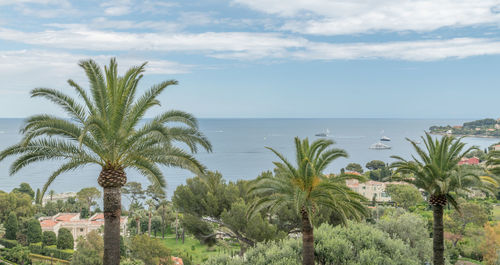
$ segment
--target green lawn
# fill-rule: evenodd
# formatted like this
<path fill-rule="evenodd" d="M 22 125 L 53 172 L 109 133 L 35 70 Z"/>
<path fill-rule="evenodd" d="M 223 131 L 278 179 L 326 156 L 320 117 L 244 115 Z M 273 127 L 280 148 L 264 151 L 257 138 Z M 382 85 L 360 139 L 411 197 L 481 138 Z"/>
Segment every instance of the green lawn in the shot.
<path fill-rule="evenodd" d="M 180 239 L 177 243 L 174 235 L 170 234 L 163 241 L 167 247 L 171 250 L 173 255 L 179 255 L 180 252 L 184 257 L 192 257 L 193 264 L 200 264 L 209 257 L 216 254 L 225 252 L 229 254 L 232 250 L 235 254 L 239 252 L 239 247 L 233 246 L 224 247 L 219 245 L 214 246 L 210 248 L 204 245 L 200 245 L 200 241 L 191 236 L 186 236 L 184 245 Z"/>
<path fill-rule="evenodd" d="M 493 208 L 493 219 L 499 221 L 500 221 L 500 207 L 499 205 L 495 205 Z"/>

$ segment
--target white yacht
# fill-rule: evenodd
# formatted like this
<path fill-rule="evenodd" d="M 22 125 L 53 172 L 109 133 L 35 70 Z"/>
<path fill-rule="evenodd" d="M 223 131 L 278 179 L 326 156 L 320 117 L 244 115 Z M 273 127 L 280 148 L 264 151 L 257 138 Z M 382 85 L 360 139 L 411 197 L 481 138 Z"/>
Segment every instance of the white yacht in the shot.
<path fill-rule="evenodd" d="M 369 149 L 383 150 L 384 149 L 391 149 L 391 147 L 380 142 L 379 142 L 377 143 L 376 143 L 370 146 Z"/>
<path fill-rule="evenodd" d="M 381 137 L 380 141 L 390 141 L 392 140 L 388 137 L 386 136 L 382 136 L 384 137 Z"/>
<path fill-rule="evenodd" d="M 328 137 L 330 133 L 330 132 L 328 128 L 324 133 L 319 133 L 315 134 L 315 136 L 320 137 Z"/>

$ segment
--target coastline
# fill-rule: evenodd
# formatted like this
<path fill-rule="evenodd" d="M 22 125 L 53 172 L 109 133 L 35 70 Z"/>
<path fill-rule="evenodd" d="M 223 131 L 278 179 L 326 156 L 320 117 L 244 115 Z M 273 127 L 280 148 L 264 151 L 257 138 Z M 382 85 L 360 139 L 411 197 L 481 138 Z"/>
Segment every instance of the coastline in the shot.
<path fill-rule="evenodd" d="M 470 135 L 454 134 L 442 133 L 434 132 L 430 132 L 431 134 L 436 135 L 450 135 L 458 137 L 462 137 L 479 138 L 485 138 L 496 139 L 500 139 L 500 136 L 496 136 L 482 135 Z"/>

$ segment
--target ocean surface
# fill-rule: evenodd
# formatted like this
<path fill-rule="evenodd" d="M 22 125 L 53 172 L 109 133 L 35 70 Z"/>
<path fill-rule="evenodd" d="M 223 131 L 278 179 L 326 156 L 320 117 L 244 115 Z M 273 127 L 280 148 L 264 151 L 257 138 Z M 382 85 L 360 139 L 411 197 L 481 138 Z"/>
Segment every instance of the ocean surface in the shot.
<path fill-rule="evenodd" d="M 459 125 L 468 120 L 393 119 L 199 119 L 201 129 L 211 142 L 213 146 L 213 153 L 200 152 L 195 156 L 207 166 L 209 170 L 221 172 L 226 180 L 233 181 L 240 179 L 252 179 L 258 176 L 261 172 L 273 169 L 272 161 L 277 161 L 277 157 L 264 147 L 271 147 L 293 160 L 294 150 L 293 138 L 297 136 L 303 138 L 308 137 L 311 141 L 317 138 L 315 134 L 330 130 L 330 138 L 336 142 L 336 147 L 344 149 L 348 152 L 349 158 L 342 158 L 337 160 L 328 168 L 327 172 L 337 172 L 351 162 L 355 162 L 364 166 L 367 162 L 376 159 L 391 163 L 390 155 L 399 155 L 408 158 L 412 153 L 412 148 L 405 138 L 418 139 L 431 125 Z M 16 187 L 22 182 L 28 182 L 34 189 L 41 188 L 52 171 L 60 165 L 61 161 L 42 162 L 28 166 L 13 176 L 9 176 L 8 169 L 14 158 L 10 158 L 0 162 L 0 190 L 9 191 Z M 84 187 L 97 186 L 98 167 L 87 167 L 62 175 L 49 187 L 57 192 L 77 191 Z M 20 140 L 19 128 L 22 124 L 23 119 L 0 119 L 0 149 L 4 149 Z M 190 172 L 177 169 L 165 168 L 164 171 L 168 185 L 166 194 L 170 197 L 177 186 L 183 184 L 187 178 L 194 177 Z M 470 145 L 476 145 L 483 149 L 500 140 L 489 138 L 464 138 L 465 142 Z M 389 150 L 372 150 L 368 147 L 379 140 L 384 135 L 393 140 L 385 143 L 393 148 Z M 135 171 L 127 172 L 129 181 L 139 181 L 146 186 L 148 180 Z"/>

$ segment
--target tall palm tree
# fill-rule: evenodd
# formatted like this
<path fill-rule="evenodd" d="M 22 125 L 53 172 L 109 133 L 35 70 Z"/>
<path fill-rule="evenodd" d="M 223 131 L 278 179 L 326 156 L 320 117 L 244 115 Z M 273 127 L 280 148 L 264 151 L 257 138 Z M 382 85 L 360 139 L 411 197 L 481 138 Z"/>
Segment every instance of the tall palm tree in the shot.
<path fill-rule="evenodd" d="M 497 184 L 493 178 L 486 176 L 481 177 L 461 169 L 458 163 L 465 156 L 477 148 L 471 147 L 465 150 L 465 143 L 451 136 L 444 136 L 440 139 L 434 139 L 428 132 L 422 139 L 425 146 L 425 150 L 414 141 L 407 139 L 411 144 L 419 157 L 412 156 L 412 160 L 406 160 L 398 156 L 391 156 L 398 161 L 391 164 L 391 167 L 396 169 L 394 173 L 401 173 L 400 179 L 426 191 L 429 195 L 428 202 L 432 207 L 433 211 L 433 239 L 434 265 L 445 265 L 444 252 L 443 208 L 449 203 L 459 211 L 459 206 L 454 196 L 455 193 L 463 191 L 470 192 L 472 188 L 477 188 L 485 190 L 490 190 Z"/>
<path fill-rule="evenodd" d="M 361 202 L 366 201 L 363 196 L 349 189 L 345 184 L 345 180 L 353 177 L 345 175 L 331 176 L 327 177 L 323 172 L 331 162 L 338 158 L 347 157 L 347 153 L 340 149 L 330 148 L 335 142 L 325 139 L 317 140 L 310 144 L 307 138 L 302 141 L 297 136 L 295 140 L 296 154 L 296 165 L 292 164 L 281 154 L 272 148 L 268 148 L 278 156 L 281 162 L 274 162 L 276 167 L 275 175 L 265 174 L 255 182 L 249 190 L 250 194 L 256 195 L 257 199 L 249 211 L 250 215 L 268 207 L 271 213 L 283 207 L 293 206 L 301 218 L 301 225 L 303 244 L 303 265 L 314 265 L 314 241 L 312 219 L 315 212 L 322 207 L 330 208 L 340 216 L 342 223 L 346 223 L 349 216 L 359 219 L 367 213 L 366 209 Z"/>
<path fill-rule="evenodd" d="M 82 103 L 57 90 L 45 88 L 37 88 L 31 91 L 31 97 L 43 97 L 62 107 L 70 119 L 61 118 L 45 114 L 37 115 L 27 118 L 21 132 L 24 136 L 20 143 L 10 147 L 0 153 L 0 161 L 15 154 L 21 156 L 11 164 L 10 173 L 13 174 L 33 162 L 57 159 L 65 162 L 51 174 L 42 191 L 42 196 L 53 181 L 62 173 L 93 164 L 102 167 L 97 181 L 104 191 L 103 199 L 105 224 L 104 231 L 104 254 L 103 263 L 107 265 L 118 265 L 120 257 L 119 248 L 120 235 L 121 195 L 120 189 L 127 181 L 125 169 L 137 170 L 154 184 L 161 187 L 165 187 L 165 180 L 159 166 L 178 167 L 190 170 L 197 173 L 204 171 L 204 167 L 194 157 L 173 143 L 180 142 L 188 146 L 191 152 L 196 152 L 199 145 L 210 152 L 212 146 L 199 130 L 196 119 L 188 113 L 174 110 L 164 112 L 149 120 L 142 119 L 151 107 L 161 104 L 157 98 L 168 86 L 178 84 L 175 80 L 164 81 L 153 86 L 137 98 L 138 85 L 147 63 L 129 69 L 122 77 L 118 75 L 116 59 L 111 59 L 109 66 L 104 67 L 104 71 L 92 60 L 80 61 L 79 66 L 84 70 L 89 81 L 90 94 L 72 80 L 67 81 L 80 98 Z M 172 122 L 183 125 L 168 126 Z"/>

